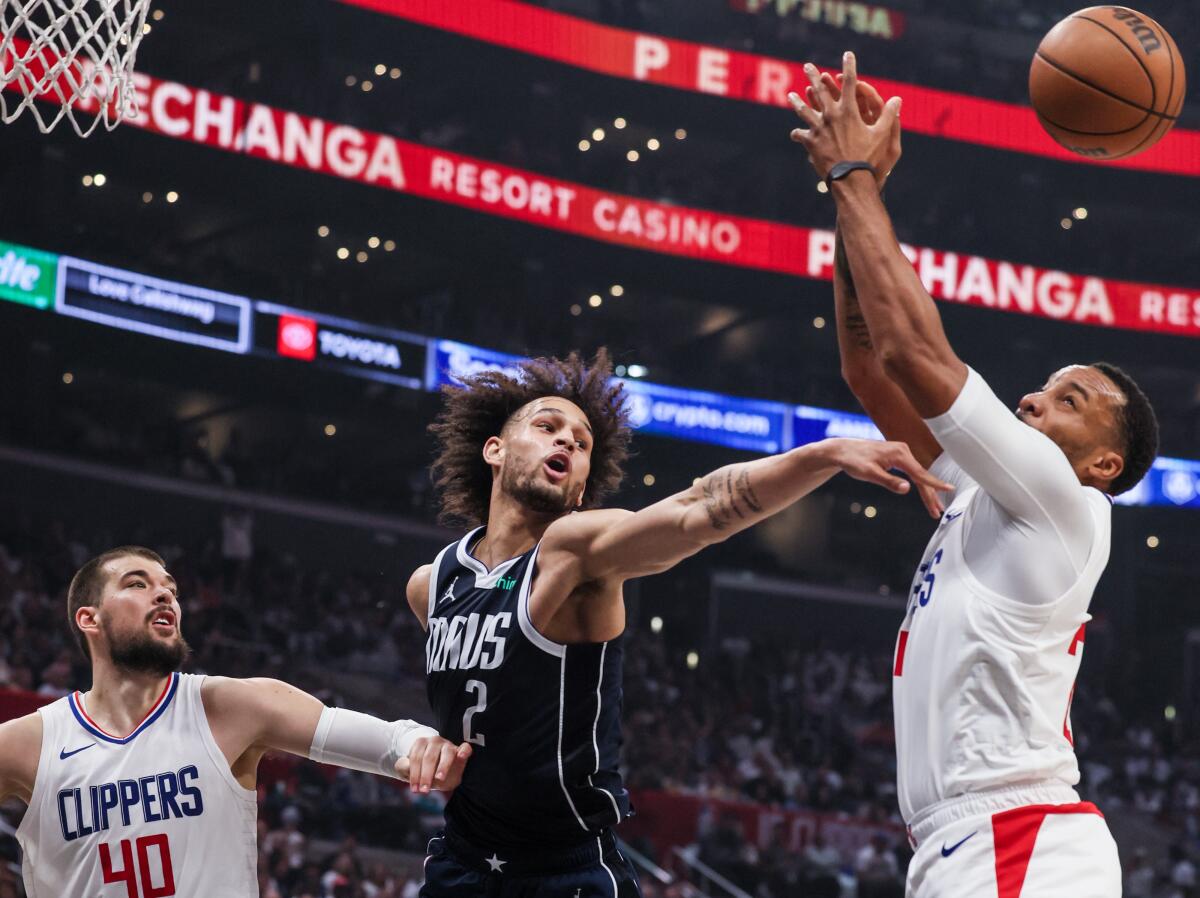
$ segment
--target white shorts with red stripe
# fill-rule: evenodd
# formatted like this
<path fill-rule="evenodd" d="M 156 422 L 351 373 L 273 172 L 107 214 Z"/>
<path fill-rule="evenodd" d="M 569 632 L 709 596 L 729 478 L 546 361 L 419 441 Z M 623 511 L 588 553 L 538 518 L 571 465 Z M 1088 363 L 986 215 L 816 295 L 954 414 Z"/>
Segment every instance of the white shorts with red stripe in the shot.
<path fill-rule="evenodd" d="M 916 851 L 908 872 L 906 898 L 1121 898 L 1121 874 L 1116 845 L 1099 810 L 1092 803 L 1082 803 L 1073 789 L 1058 782 L 997 789 L 945 801 L 920 814 L 908 828 Z"/>

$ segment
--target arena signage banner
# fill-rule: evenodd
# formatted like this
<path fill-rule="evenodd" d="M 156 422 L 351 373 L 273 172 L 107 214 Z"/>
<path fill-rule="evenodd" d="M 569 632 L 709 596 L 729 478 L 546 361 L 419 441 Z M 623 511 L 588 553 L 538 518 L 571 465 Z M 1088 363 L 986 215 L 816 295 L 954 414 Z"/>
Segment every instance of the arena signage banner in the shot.
<path fill-rule="evenodd" d="M 186 284 L 167 281 L 64 256 L 60 258 L 55 309 L 60 314 L 175 341 L 242 354 L 249 350 L 251 330 L 251 303 L 249 299 Z"/>
<path fill-rule="evenodd" d="M 791 445 L 790 408 L 780 403 L 746 399 L 696 390 L 665 386 L 630 378 L 618 378 L 625 388 L 630 424 L 638 432 L 766 453 L 777 452 Z M 462 377 L 488 370 L 499 370 L 516 377 L 519 372 L 516 365 L 522 357 L 445 340 L 433 341 L 426 387 L 431 390 L 459 382 Z"/>
<path fill-rule="evenodd" d="M 128 123 L 148 131 L 270 161 L 610 243 L 672 255 L 824 280 L 831 279 L 834 244 L 833 232 L 640 199 L 307 116 L 134 73 L 141 112 Z M 932 296 L 942 300 L 1078 323 L 1200 337 L 1200 291 L 1111 280 L 927 248 L 902 246 Z"/>
<path fill-rule="evenodd" d="M 48 309 L 53 305 L 56 289 L 58 256 L 44 251 L 0 241 L 0 299 L 40 309 Z"/>
<path fill-rule="evenodd" d="M 801 405 L 794 408 L 794 415 L 792 424 L 794 445 L 801 445 L 829 438 L 883 439 L 882 434 L 869 418 L 863 415 Z"/>
<path fill-rule="evenodd" d="M 763 453 L 774 453 L 829 438 L 884 439 L 868 416 L 837 410 L 742 398 L 691 389 L 667 386 L 628 378 L 618 378 L 625 388 L 631 424 L 638 432 Z M 1163 505 L 1200 508 L 1200 460 L 1160 457 L 1139 485 L 1116 499 L 1116 503 L 1131 506 Z M 447 340 L 430 340 L 425 388 L 432 391 L 460 382 L 462 377 L 493 369 L 518 377 L 520 356 Z"/>
<path fill-rule="evenodd" d="M 340 0 L 346 4 L 605 75 L 771 106 L 787 106 L 786 92 L 808 84 L 800 61 L 783 60 L 608 26 L 512 0 L 472 0 L 468 3 L 439 0 Z M 868 72 L 864 74 L 885 96 L 899 95 L 904 98 L 904 127 L 908 132 L 1084 164 L 1096 164 L 1059 146 L 1042 130 L 1031 107 L 874 77 Z M 1154 148 L 1134 157 L 1108 161 L 1104 165 L 1200 177 L 1200 131 L 1175 129 Z M 794 0 L 743 0 L 759 6 Z M 806 1 L 806 6 L 831 5 Z"/>
<path fill-rule="evenodd" d="M 259 301 L 255 303 L 255 353 L 313 363 L 320 367 L 418 390 L 423 386 L 426 367 L 426 338 L 350 320 Z"/>
<path fill-rule="evenodd" d="M 781 17 L 792 15 L 809 22 L 826 25 L 833 28 L 845 29 L 857 34 L 889 40 L 896 40 L 904 31 L 905 19 L 903 13 L 881 6 L 847 0 L 729 0 L 729 7 L 737 12 L 752 13 L 772 12 Z"/>
<path fill-rule="evenodd" d="M 154 133 L 454 205 L 605 242 L 667 254 L 817 279 L 831 278 L 834 241 L 833 232 L 645 200 L 606 191 L 320 119 L 134 73 L 133 81 L 139 112 L 126 123 Z M 1200 337 L 1200 291 L 1111 280 L 931 249 L 901 245 L 931 295 L 938 299 L 1077 323 Z"/>
<path fill-rule="evenodd" d="M 696 390 L 670 387 L 632 379 L 622 379 L 627 396 L 626 406 L 631 424 L 637 431 L 758 452 L 775 453 L 791 445 L 789 408 L 780 403 L 739 398 Z"/>
<path fill-rule="evenodd" d="M 1167 506 L 1200 509 L 1200 461 L 1165 457 L 1161 457 L 1155 460 L 1151 469 L 1138 485 L 1115 499 L 1116 504 L 1135 506 Z"/>

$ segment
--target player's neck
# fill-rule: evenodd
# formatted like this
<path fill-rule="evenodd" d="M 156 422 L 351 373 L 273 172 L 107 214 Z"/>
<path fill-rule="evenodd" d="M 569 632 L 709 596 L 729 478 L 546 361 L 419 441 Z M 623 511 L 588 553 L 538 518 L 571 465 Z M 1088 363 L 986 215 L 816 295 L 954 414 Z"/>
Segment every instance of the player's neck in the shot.
<path fill-rule="evenodd" d="M 473 554 L 489 568 L 529 551 L 539 540 L 555 517 L 534 513 L 522 505 L 501 494 L 495 494 L 490 502 L 486 533 L 473 550 Z"/>
<path fill-rule="evenodd" d="M 105 731 L 122 737 L 134 729 L 162 694 L 171 675 L 155 673 L 136 673 L 120 670 L 109 661 L 98 661 L 93 664 L 93 686 L 83 697 L 86 713 Z"/>

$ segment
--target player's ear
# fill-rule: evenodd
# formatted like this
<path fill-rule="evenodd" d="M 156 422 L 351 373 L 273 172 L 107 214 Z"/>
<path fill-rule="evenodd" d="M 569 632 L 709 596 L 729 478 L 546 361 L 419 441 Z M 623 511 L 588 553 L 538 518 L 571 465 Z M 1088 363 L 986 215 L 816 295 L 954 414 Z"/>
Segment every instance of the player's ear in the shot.
<path fill-rule="evenodd" d="M 485 463 L 492 467 L 497 467 L 503 462 L 504 456 L 504 444 L 502 438 L 496 436 L 492 436 L 485 442 L 482 453 Z"/>
<path fill-rule="evenodd" d="M 76 626 L 84 633 L 91 632 L 98 632 L 100 628 L 99 617 L 99 606 L 82 606 L 76 610 L 75 617 Z"/>
<path fill-rule="evenodd" d="M 1109 483 L 1118 478 L 1124 469 L 1124 461 L 1121 455 L 1113 450 L 1105 450 L 1096 458 L 1092 462 L 1089 467 L 1092 474 L 1098 480 Z"/>

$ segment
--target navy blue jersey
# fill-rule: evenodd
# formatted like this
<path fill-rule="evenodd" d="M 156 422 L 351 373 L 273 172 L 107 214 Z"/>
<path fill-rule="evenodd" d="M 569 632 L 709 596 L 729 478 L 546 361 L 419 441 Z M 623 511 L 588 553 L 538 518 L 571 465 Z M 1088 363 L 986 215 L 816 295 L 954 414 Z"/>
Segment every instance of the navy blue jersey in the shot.
<path fill-rule="evenodd" d="M 447 740 L 472 742 L 475 752 L 445 810 L 448 826 L 468 841 L 515 851 L 579 843 L 596 835 L 629 815 L 629 799 L 619 774 L 622 638 L 603 643 L 560 645 L 536 631 L 529 616 L 529 598 L 536 567 L 537 547 L 489 570 L 468 551 L 482 535 L 481 527 L 439 553 L 430 576 L 426 653 L 428 696 L 440 734 Z"/>

